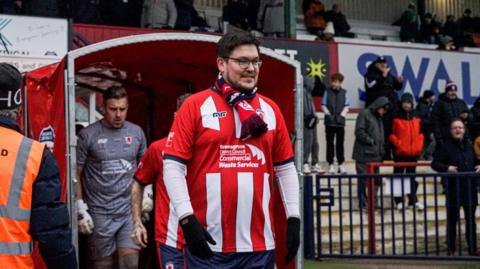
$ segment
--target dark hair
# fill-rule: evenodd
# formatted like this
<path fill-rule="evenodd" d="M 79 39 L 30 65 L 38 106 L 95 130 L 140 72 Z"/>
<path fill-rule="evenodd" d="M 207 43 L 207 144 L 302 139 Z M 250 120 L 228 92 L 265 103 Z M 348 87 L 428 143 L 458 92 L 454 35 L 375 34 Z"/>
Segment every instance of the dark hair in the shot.
<path fill-rule="evenodd" d="M 344 76 L 340 73 L 336 73 L 331 76 L 331 81 L 338 81 L 343 82 L 344 78 Z"/>
<path fill-rule="evenodd" d="M 112 86 L 108 88 L 103 92 L 103 102 L 105 102 L 110 99 L 117 99 L 128 98 L 128 96 L 126 90 L 122 87 L 116 86 Z"/>
<path fill-rule="evenodd" d="M 465 127 L 465 125 L 464 121 L 460 118 L 458 117 L 454 117 L 456 118 L 453 118 L 450 122 L 449 126 L 450 128 L 453 123 L 459 121 L 457 122 L 461 122 Z"/>
<path fill-rule="evenodd" d="M 223 58 L 229 57 L 232 51 L 235 50 L 238 46 L 245 45 L 255 45 L 259 54 L 260 54 L 259 48 L 260 44 L 259 40 L 255 38 L 252 34 L 247 32 L 239 31 L 237 32 L 231 32 L 226 34 L 219 40 L 217 45 L 216 52 L 217 56 Z"/>

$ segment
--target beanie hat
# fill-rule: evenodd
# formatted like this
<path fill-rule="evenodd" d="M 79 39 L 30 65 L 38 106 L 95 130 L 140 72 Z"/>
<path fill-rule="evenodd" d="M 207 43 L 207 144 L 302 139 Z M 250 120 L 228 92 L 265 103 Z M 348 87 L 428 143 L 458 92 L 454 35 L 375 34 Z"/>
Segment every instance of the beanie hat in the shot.
<path fill-rule="evenodd" d="M 405 93 L 401 96 L 400 100 L 401 98 L 401 102 L 408 101 L 413 104 L 414 103 L 413 99 L 414 101 L 413 95 L 410 93 Z"/>
<path fill-rule="evenodd" d="M 445 92 L 452 91 L 456 91 L 458 90 L 457 86 L 454 81 L 449 80 L 449 82 L 448 80 L 445 86 Z"/>
<path fill-rule="evenodd" d="M 21 103 L 20 89 L 22 80 L 22 76 L 20 72 L 13 66 L 9 64 L 5 63 L 0 63 L 0 109 L 9 109 L 18 107 Z"/>
<path fill-rule="evenodd" d="M 425 99 L 427 99 L 433 96 L 434 96 L 434 92 L 431 90 L 425 90 L 423 93 L 422 97 Z"/>

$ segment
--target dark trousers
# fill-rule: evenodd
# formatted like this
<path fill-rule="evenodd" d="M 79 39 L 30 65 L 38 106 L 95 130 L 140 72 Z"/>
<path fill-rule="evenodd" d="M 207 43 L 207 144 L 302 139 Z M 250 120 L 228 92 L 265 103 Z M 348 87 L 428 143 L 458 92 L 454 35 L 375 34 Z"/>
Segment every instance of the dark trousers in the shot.
<path fill-rule="evenodd" d="M 469 255 L 474 255 L 477 251 L 476 225 L 475 214 L 476 208 L 476 204 L 472 206 L 462 206 L 464 211 L 466 223 L 466 238 L 468 247 L 468 251 Z M 447 206 L 447 245 L 449 254 L 455 252 L 456 248 L 456 234 L 460 213 L 460 207 L 454 206 Z"/>
<path fill-rule="evenodd" d="M 326 159 L 329 164 L 334 164 L 334 158 L 336 152 L 336 157 L 339 165 L 343 163 L 345 158 L 344 157 L 344 145 L 345 127 L 325 126 L 327 147 L 326 154 Z M 336 136 L 336 141 L 334 140 Z"/>
<path fill-rule="evenodd" d="M 410 194 L 408 194 L 409 200 L 409 201 L 408 205 L 412 205 L 414 206 L 418 200 L 416 194 L 418 186 L 418 184 L 415 179 L 415 177 L 411 177 L 409 178 L 410 182 Z M 394 171 L 393 169 L 394 174 L 401 174 L 405 173 L 410 174 L 414 174 L 417 167 L 413 166 L 411 167 L 394 167 Z M 394 157 L 394 161 L 397 162 L 417 162 L 418 158 L 416 157 L 403 156 L 399 156 L 395 155 Z M 405 202 L 404 201 L 404 197 L 400 197 L 395 197 L 394 200 L 396 204 Z"/>
<path fill-rule="evenodd" d="M 356 162 L 356 169 L 358 177 L 357 190 L 357 196 L 359 200 L 359 208 L 366 208 L 367 204 L 367 191 L 366 193 L 367 181 L 366 183 L 367 178 L 363 175 L 367 174 L 367 165 L 366 163 Z M 375 201 L 377 208 L 379 204 L 380 204 L 378 195 L 381 184 L 381 178 L 376 176 L 375 181 L 375 194 L 376 198 Z M 377 167 L 374 172 L 376 174 L 380 173 L 379 172 L 379 168 Z"/>

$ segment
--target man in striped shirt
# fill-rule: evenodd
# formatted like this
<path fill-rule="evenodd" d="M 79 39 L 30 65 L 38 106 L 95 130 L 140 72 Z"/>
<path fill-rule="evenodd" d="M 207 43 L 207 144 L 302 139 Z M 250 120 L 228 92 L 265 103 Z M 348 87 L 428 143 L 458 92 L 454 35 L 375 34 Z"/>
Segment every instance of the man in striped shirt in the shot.
<path fill-rule="evenodd" d="M 277 105 L 271 100 L 257 93 L 256 85 L 261 64 L 258 41 L 248 33 L 230 33 L 221 38 L 217 46 L 217 64 L 219 74 L 212 87 L 193 95 L 187 99 L 177 113 L 164 149 L 164 183 L 184 235 L 187 247 L 185 252 L 187 267 L 192 268 L 222 268 L 227 265 L 231 268 L 274 268 L 274 256 L 275 240 L 271 200 L 270 199 L 273 188 L 274 173 L 278 178 L 278 184 L 285 207 L 287 218 L 287 263 L 293 260 L 298 249 L 300 223 L 298 178 L 293 162 L 293 153 L 289 136 L 283 117 Z"/>

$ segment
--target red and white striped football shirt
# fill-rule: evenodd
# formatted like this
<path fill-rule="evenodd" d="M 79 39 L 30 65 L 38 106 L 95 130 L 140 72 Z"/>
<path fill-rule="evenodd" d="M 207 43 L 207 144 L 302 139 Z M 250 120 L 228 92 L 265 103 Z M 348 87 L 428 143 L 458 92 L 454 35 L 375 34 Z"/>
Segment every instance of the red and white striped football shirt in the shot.
<path fill-rule="evenodd" d="M 268 132 L 257 138 L 251 138 L 245 141 L 240 140 L 241 123 L 236 110 L 226 102 L 220 94 L 209 89 L 190 96 L 178 111 L 165 147 L 164 158 L 179 161 L 187 165 L 187 184 L 192 206 L 196 217 L 207 229 L 217 243 L 211 246 L 212 250 L 218 252 L 246 252 L 270 250 L 275 248 L 272 209 L 270 201 L 273 185 L 273 166 L 293 161 L 293 150 L 283 117 L 277 105 L 271 100 L 259 94 L 249 102 L 268 125 Z"/>
<path fill-rule="evenodd" d="M 182 231 L 179 225 L 179 221 L 172 204 L 167 193 L 163 178 L 163 160 L 162 156 L 165 144 L 168 139 L 164 138 L 153 143 L 148 148 L 139 165 L 135 174 L 135 179 L 139 182 L 146 185 L 151 184 L 155 184 L 155 238 L 156 242 L 180 249 L 182 248 L 185 243 Z"/>

